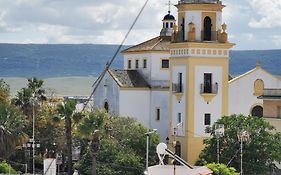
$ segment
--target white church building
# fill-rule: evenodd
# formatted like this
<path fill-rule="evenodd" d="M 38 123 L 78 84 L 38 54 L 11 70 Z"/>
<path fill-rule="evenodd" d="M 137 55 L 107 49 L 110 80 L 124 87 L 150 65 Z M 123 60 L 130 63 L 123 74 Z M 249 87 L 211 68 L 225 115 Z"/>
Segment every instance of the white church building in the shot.
<path fill-rule="evenodd" d="M 203 139 L 210 136 L 205 131 L 206 127 L 211 125 L 224 115 L 238 114 L 262 116 L 263 106 L 263 100 L 256 98 L 262 95 L 264 89 L 281 89 L 281 79 L 265 71 L 260 64 L 253 65 L 255 68 L 244 74 L 234 78 L 229 75 L 229 50 L 235 45 L 228 41 L 227 26 L 223 22 L 222 17 L 223 3 L 218 0 L 179 0 L 177 5 L 178 11 L 177 21 L 169 12 L 163 19 L 163 27 L 159 36 L 129 48 L 123 51 L 124 59 L 124 66 L 123 70 L 109 69 L 93 95 L 95 107 L 104 108 L 112 115 L 133 117 L 147 127 L 157 129 L 163 142 L 168 138 L 174 138 L 174 133 L 179 147 L 178 152 L 182 158 L 190 163 L 195 163 L 199 154 L 204 147 Z"/>

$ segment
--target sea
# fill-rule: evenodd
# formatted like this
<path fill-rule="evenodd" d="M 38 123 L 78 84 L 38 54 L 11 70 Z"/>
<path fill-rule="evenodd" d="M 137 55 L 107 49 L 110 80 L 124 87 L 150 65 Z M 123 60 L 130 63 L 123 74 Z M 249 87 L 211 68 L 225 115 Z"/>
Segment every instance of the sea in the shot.
<path fill-rule="evenodd" d="M 80 44 L 0 44 L 0 77 L 29 77 L 48 78 L 57 77 L 80 76 L 98 76 L 104 68 L 107 62 L 112 58 L 119 45 Z M 235 76 L 246 72 L 255 67 L 258 60 L 264 69 L 273 74 L 281 76 L 281 50 L 253 50 L 241 51 L 235 50 L 230 52 L 230 74 Z M 112 68 L 123 69 L 123 58 L 121 53 L 119 52 L 112 65 Z M 128 46 L 124 46 L 121 50 L 130 47 Z"/>

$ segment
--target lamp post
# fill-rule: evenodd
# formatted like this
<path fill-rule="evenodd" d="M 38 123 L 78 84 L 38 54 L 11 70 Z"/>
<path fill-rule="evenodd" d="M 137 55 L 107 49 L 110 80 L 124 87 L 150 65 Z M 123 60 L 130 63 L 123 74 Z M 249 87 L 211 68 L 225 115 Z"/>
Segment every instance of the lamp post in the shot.
<path fill-rule="evenodd" d="M 238 139 L 240 142 L 240 175 L 243 175 L 243 141 L 247 141 L 249 138 L 249 134 L 246 130 L 242 129 L 243 130 L 238 131 L 237 135 Z"/>
<path fill-rule="evenodd" d="M 146 138 L 146 169 L 145 174 L 147 175 L 148 173 L 148 163 L 149 149 L 149 136 L 157 131 L 157 129 L 153 129 L 153 130 L 146 133 L 145 132 Z"/>
<path fill-rule="evenodd" d="M 35 165 L 34 167 L 35 163 L 34 158 L 35 152 L 35 148 L 39 148 L 40 147 L 40 143 L 37 142 L 36 144 L 35 139 L 31 138 L 30 138 L 28 142 L 23 144 L 23 146 L 22 144 L 23 148 L 28 148 L 30 149 L 29 156 L 31 156 L 31 148 L 32 150 L 32 156 L 33 154 L 32 161 L 32 166 L 30 165 L 33 169 L 32 168 L 32 173 L 35 173 Z"/>
<path fill-rule="evenodd" d="M 221 138 L 224 134 L 224 125 L 222 124 L 216 124 L 215 127 L 215 134 L 217 142 L 217 162 L 219 165 L 220 159 L 220 147 L 219 142 L 220 136 Z"/>

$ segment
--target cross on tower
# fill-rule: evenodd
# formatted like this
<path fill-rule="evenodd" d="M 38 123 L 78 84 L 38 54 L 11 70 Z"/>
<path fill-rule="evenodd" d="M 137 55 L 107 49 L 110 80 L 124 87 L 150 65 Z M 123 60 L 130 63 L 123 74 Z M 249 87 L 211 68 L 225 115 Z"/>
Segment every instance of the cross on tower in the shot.
<path fill-rule="evenodd" d="M 165 5 L 168 5 L 168 12 L 170 15 L 171 11 L 171 1 L 169 0 L 167 4 Z"/>

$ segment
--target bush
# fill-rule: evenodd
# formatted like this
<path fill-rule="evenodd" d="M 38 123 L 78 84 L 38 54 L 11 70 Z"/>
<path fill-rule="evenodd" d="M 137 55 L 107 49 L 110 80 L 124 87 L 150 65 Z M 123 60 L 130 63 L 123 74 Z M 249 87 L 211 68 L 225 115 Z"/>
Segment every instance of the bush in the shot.
<path fill-rule="evenodd" d="M 211 164 L 207 164 L 207 167 L 213 171 L 213 175 L 238 175 L 240 174 L 236 172 L 235 168 L 229 167 L 228 167 L 224 164 L 217 164 L 213 163 Z"/>
<path fill-rule="evenodd" d="M 2 161 L 0 164 L 0 174 L 3 173 L 3 174 L 7 173 L 14 174 L 18 174 L 18 172 L 14 169 L 10 166 L 12 165 L 9 165 L 6 161 Z"/>

